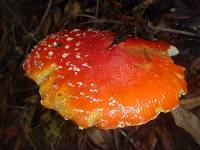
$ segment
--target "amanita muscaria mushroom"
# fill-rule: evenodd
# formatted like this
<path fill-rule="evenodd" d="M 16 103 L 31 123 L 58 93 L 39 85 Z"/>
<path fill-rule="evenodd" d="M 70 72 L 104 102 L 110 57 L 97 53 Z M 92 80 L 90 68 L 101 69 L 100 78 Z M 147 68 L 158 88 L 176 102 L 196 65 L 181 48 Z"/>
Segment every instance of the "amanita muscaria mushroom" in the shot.
<path fill-rule="evenodd" d="M 178 50 L 173 46 L 164 42 L 150 41 L 130 37 L 125 41 L 108 49 L 117 33 L 107 31 L 74 29 L 74 30 L 55 33 L 47 37 L 36 45 L 26 59 L 23 66 L 27 76 L 33 79 L 39 86 L 42 99 L 41 104 L 48 108 L 56 110 L 66 119 L 70 119 L 77 123 L 80 127 L 85 128 L 93 126 L 103 129 L 110 129 L 127 126 L 140 125 L 145 123 L 153 119 L 161 112 L 167 112 L 175 108 L 179 105 L 179 96 L 186 93 L 186 83 L 184 79 L 184 68 L 175 64 L 170 56 L 178 53 Z"/>

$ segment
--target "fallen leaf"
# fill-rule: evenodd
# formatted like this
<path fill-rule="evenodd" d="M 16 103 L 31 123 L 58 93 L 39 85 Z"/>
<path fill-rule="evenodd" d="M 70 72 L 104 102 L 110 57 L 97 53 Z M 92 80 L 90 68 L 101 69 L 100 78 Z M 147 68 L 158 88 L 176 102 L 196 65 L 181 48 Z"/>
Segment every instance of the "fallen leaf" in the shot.
<path fill-rule="evenodd" d="M 96 128 L 90 128 L 92 129 L 88 130 L 87 134 L 89 139 L 93 144 L 93 147 L 95 144 L 95 146 L 100 148 L 101 149 L 110 149 L 106 142 L 107 140 L 107 139 L 104 133 L 106 132 L 103 132 L 100 130 Z"/>
<path fill-rule="evenodd" d="M 180 107 L 178 108 L 173 111 L 172 110 L 172 114 L 174 118 L 176 125 L 184 129 L 191 134 L 195 141 L 200 145 L 200 119 L 195 115 L 191 112 L 184 109 L 185 108 Z"/>
<path fill-rule="evenodd" d="M 197 57 L 192 63 L 190 68 L 193 73 L 197 73 L 198 70 L 200 70 L 200 57 Z"/>
<path fill-rule="evenodd" d="M 157 143 L 158 145 L 158 139 L 155 131 L 153 130 L 151 130 L 147 137 L 147 141 L 149 150 L 155 150 L 156 148 Z"/>
<path fill-rule="evenodd" d="M 190 18 L 192 17 L 190 16 L 189 15 L 185 13 L 173 12 L 169 12 L 167 13 L 162 17 L 169 19 L 183 20 Z"/>
<path fill-rule="evenodd" d="M 75 0 L 76 1 L 69 1 L 69 2 L 65 4 L 64 10 L 65 14 L 69 14 L 76 15 L 80 13 L 81 11 L 81 3 L 80 2 Z"/>
<path fill-rule="evenodd" d="M 158 137 L 160 140 L 162 144 L 162 148 L 165 150 L 171 150 L 175 149 L 174 143 L 172 137 L 165 127 L 164 126 L 160 127 L 162 126 L 156 126 L 155 129 L 156 132 Z"/>
<path fill-rule="evenodd" d="M 182 107 L 188 110 L 189 109 L 191 109 L 195 107 L 200 106 L 200 97 L 195 97 L 193 98 L 189 98 L 181 100 L 181 102 L 180 102 Z"/>
<path fill-rule="evenodd" d="M 41 98 L 40 97 L 38 94 L 33 94 L 35 95 L 32 95 L 28 97 L 26 97 L 23 101 L 29 104 L 38 104 L 39 103 Z"/>
<path fill-rule="evenodd" d="M 54 24 L 56 25 L 60 23 L 61 21 L 62 13 L 61 12 L 61 8 L 60 10 L 57 6 L 54 11 L 53 16 Z"/>

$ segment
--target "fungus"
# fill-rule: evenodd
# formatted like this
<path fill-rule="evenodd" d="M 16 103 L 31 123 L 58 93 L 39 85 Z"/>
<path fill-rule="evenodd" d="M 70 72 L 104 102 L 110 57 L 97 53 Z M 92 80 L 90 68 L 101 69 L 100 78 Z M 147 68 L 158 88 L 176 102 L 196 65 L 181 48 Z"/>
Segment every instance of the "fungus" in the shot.
<path fill-rule="evenodd" d="M 151 41 L 130 37 L 125 41 L 108 49 L 117 33 L 107 31 L 75 29 L 56 33 L 49 36 L 38 43 L 27 57 L 24 63 L 23 67 L 27 76 L 34 80 L 40 87 L 39 91 L 42 98 L 41 104 L 47 108 L 56 110 L 66 119 L 72 120 L 79 125 L 80 129 L 95 126 L 102 129 L 112 129 L 126 126 L 141 125 L 155 118 L 161 112 L 168 112 L 176 108 L 179 104 L 179 97 L 187 92 L 186 85 L 184 78 L 184 68 L 175 64 L 170 56 L 178 54 L 178 50 L 173 46 L 165 42 Z"/>

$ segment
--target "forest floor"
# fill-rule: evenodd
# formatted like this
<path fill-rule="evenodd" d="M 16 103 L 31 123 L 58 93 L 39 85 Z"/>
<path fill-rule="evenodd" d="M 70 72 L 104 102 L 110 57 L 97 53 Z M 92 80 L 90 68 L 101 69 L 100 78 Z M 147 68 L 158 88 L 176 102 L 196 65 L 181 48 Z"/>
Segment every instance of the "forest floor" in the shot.
<path fill-rule="evenodd" d="M 0 105 L 0 150 L 23 150 L 31 149 L 35 150 L 58 149 L 77 150 L 75 149 L 86 150 L 90 149 L 115 150 L 190 150 L 200 150 L 200 83 L 200 0 L 100 0 L 15 0 L 0 0 Z M 180 50 L 180 54 L 172 58 L 175 63 L 185 67 L 185 73 L 188 86 L 188 94 L 180 99 L 181 103 L 180 112 L 176 111 L 172 113 L 161 114 L 154 120 L 144 125 L 104 131 L 94 128 L 79 130 L 77 126 L 71 121 L 66 121 L 55 111 L 44 108 L 40 103 L 41 98 L 38 91 L 38 86 L 31 80 L 25 77 L 22 67 L 23 62 L 27 55 L 35 44 L 49 34 L 64 30 L 74 28 L 93 28 L 105 30 L 111 30 L 117 32 L 121 40 L 130 34 L 133 36 L 153 40 L 157 39 L 166 41 L 174 45 Z"/>

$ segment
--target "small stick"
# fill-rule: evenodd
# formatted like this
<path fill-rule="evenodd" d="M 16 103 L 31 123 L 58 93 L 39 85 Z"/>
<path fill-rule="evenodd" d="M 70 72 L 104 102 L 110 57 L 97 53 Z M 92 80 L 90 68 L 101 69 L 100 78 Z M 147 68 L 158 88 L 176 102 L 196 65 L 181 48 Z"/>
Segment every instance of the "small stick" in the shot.
<path fill-rule="evenodd" d="M 150 29 L 159 31 L 164 32 L 171 32 L 172 33 L 184 35 L 196 37 L 200 37 L 200 34 L 198 34 L 186 31 L 173 29 L 169 28 L 156 27 L 150 26 L 149 27 Z"/>
<path fill-rule="evenodd" d="M 43 24 L 48 14 L 51 7 L 52 3 L 53 0 L 49 0 L 47 7 L 43 16 L 41 20 L 39 25 L 36 30 L 36 34 L 38 34 L 41 28 L 41 27 Z"/>

